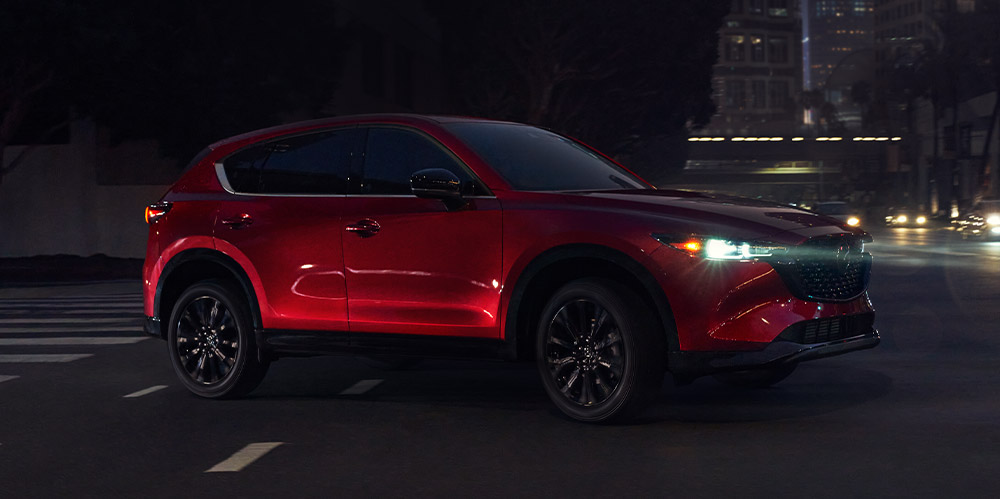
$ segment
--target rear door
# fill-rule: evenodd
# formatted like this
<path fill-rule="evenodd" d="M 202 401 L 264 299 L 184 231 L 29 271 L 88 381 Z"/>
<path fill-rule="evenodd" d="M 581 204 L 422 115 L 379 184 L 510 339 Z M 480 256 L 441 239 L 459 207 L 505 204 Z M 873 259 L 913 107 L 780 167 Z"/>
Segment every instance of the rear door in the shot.
<path fill-rule="evenodd" d="M 352 160 L 357 159 L 358 129 L 351 127 L 289 136 L 255 145 L 231 155 L 221 163 L 222 175 L 228 182 L 227 190 L 234 195 L 221 205 L 215 229 L 216 245 L 221 250 L 247 260 L 243 265 L 259 277 L 263 325 L 266 329 L 347 331 L 347 305 L 341 246 L 342 230 L 341 213 L 345 206 Z"/>
<path fill-rule="evenodd" d="M 374 126 L 367 129 L 362 172 L 343 211 L 343 248 L 352 341 L 356 333 L 384 333 L 491 338 L 499 338 L 498 318 L 501 271 L 501 212 L 499 202 L 457 157 L 429 135 L 411 128 Z M 442 200 L 419 198 L 410 192 L 409 179 L 414 172 L 428 168 L 449 169 L 462 180 L 467 205 L 451 211 Z"/>

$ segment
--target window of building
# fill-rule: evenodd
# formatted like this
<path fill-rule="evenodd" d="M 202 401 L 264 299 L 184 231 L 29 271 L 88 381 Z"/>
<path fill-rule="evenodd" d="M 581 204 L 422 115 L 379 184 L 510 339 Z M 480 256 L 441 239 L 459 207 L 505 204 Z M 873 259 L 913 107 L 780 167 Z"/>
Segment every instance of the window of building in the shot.
<path fill-rule="evenodd" d="M 788 17 L 788 0 L 768 0 L 768 16 L 772 17 L 783 18 Z"/>
<path fill-rule="evenodd" d="M 730 109 L 743 109 L 746 104 L 746 86 L 745 81 L 739 80 L 726 80 L 726 87 L 725 97 L 726 101 L 726 107 Z"/>
<path fill-rule="evenodd" d="M 788 61 L 788 37 L 768 37 L 768 61 L 775 63 L 784 63 Z"/>
<path fill-rule="evenodd" d="M 748 0 L 747 10 L 749 14 L 762 15 L 764 14 L 764 0 Z"/>
<path fill-rule="evenodd" d="M 743 0 L 732 0 L 730 14 L 743 14 Z"/>
<path fill-rule="evenodd" d="M 750 106 L 754 109 L 762 109 L 767 107 L 766 94 L 766 81 L 762 80 L 755 80 L 751 82 L 751 101 Z"/>
<path fill-rule="evenodd" d="M 745 60 L 745 36 L 741 34 L 731 34 L 725 36 L 725 44 L 724 48 L 725 58 L 726 61 L 737 62 Z"/>
<path fill-rule="evenodd" d="M 790 101 L 789 90 L 789 84 L 787 81 L 779 80 L 775 80 L 768 83 L 770 107 L 774 109 L 782 109 L 786 108 Z"/>
<path fill-rule="evenodd" d="M 751 60 L 754 62 L 763 62 L 766 60 L 764 39 L 764 35 L 750 35 L 750 42 Z"/>

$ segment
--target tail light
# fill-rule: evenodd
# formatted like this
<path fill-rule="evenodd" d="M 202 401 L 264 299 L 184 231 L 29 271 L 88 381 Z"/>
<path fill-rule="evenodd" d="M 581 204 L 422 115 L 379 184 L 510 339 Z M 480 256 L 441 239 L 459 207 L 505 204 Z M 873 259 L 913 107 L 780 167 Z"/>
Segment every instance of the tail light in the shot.
<path fill-rule="evenodd" d="M 172 203 L 168 202 L 159 202 L 147 206 L 145 210 L 145 219 L 147 224 L 151 224 L 162 218 L 164 216 L 171 210 Z"/>

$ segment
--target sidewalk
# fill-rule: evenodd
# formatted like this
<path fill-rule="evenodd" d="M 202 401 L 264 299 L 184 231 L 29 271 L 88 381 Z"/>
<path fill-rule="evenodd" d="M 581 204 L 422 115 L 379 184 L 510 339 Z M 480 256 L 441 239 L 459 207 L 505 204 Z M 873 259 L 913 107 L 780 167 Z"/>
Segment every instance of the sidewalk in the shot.
<path fill-rule="evenodd" d="M 0 298 L 28 298 L 141 293 L 141 259 L 117 258 L 100 255 L 85 257 L 70 255 L 47 255 L 21 258 L 0 258 Z"/>

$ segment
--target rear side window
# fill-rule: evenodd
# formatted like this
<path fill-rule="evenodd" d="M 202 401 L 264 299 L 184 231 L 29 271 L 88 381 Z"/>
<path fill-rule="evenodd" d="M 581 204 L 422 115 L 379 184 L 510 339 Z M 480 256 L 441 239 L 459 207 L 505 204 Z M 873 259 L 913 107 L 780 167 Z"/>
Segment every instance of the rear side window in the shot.
<path fill-rule="evenodd" d="M 234 190 L 247 193 L 283 194 L 347 194 L 348 180 L 352 155 L 356 145 L 357 133 L 355 129 L 344 129 L 284 138 L 248 148 L 229 157 L 224 163 L 227 177 Z"/>
<path fill-rule="evenodd" d="M 452 171 L 463 183 L 463 193 L 467 195 L 484 195 L 486 191 L 458 159 L 453 156 L 439 144 L 421 134 L 400 128 L 375 128 L 368 129 L 363 177 L 359 187 L 360 194 L 377 194 L 390 195 L 411 194 L 410 181 L 411 175 L 420 170 L 431 168 L 440 168 Z"/>

